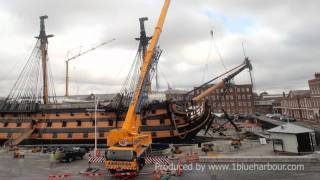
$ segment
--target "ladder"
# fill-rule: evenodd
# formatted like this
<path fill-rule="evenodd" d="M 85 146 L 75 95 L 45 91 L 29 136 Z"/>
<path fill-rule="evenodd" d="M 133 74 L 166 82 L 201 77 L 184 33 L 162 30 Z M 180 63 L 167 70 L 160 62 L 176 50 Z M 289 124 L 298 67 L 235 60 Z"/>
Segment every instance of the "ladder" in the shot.
<path fill-rule="evenodd" d="M 34 132 L 35 128 L 36 127 L 32 127 L 32 128 L 25 131 L 20 134 L 21 135 L 16 138 L 11 138 L 7 140 L 4 144 L 7 145 L 11 146 L 15 146 L 19 144 L 24 140 L 29 137 L 30 137 L 30 135 Z"/>

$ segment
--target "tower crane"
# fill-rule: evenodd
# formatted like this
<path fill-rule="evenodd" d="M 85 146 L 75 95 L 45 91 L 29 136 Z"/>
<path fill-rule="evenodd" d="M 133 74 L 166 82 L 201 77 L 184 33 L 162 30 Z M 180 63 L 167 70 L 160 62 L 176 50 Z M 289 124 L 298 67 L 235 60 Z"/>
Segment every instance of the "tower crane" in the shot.
<path fill-rule="evenodd" d="M 65 86 L 66 84 L 65 91 L 65 96 L 69 96 L 69 78 L 70 80 L 69 75 L 69 62 L 77 58 L 94 50 L 98 48 L 108 44 L 114 41 L 115 40 L 113 37 L 113 39 L 106 41 L 95 46 L 89 49 L 82 52 L 80 52 L 77 54 L 73 56 L 68 58 L 65 60 L 66 64 L 66 76 L 65 78 L 66 82 Z"/>
<path fill-rule="evenodd" d="M 105 167 L 112 173 L 132 173 L 137 174 L 143 167 L 145 163 L 145 156 L 152 142 L 152 138 L 150 133 L 141 134 L 140 130 L 141 126 L 141 118 L 140 113 L 143 102 L 144 96 L 147 92 L 148 82 L 152 64 L 153 62 L 155 51 L 162 29 L 169 6 L 171 0 L 165 0 L 158 22 L 156 26 L 150 43 L 147 48 L 141 68 L 138 81 L 137 82 L 132 99 L 130 104 L 123 124 L 120 129 L 114 129 L 109 132 L 107 138 L 107 142 L 108 148 L 106 152 L 106 156 Z"/>

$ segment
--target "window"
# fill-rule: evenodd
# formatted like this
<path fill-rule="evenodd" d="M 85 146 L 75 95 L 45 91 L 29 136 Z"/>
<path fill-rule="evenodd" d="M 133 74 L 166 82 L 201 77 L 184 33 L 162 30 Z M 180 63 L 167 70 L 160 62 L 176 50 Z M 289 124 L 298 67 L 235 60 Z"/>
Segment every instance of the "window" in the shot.
<path fill-rule="evenodd" d="M 11 138 L 12 136 L 12 134 L 11 133 L 7 133 L 7 138 Z"/>
<path fill-rule="evenodd" d="M 88 133 L 83 133 L 83 138 L 88 138 Z"/>
<path fill-rule="evenodd" d="M 238 95 L 238 100 L 242 99 L 241 98 L 241 95 Z"/>
<path fill-rule="evenodd" d="M 246 91 L 249 92 L 250 92 L 250 88 L 246 88 Z"/>
<path fill-rule="evenodd" d="M 283 143 L 282 139 L 273 139 L 273 143 L 276 145 L 282 145 Z"/>
<path fill-rule="evenodd" d="M 8 122 L 4 122 L 4 123 L 3 127 L 7 127 L 8 126 Z"/>
<path fill-rule="evenodd" d="M 146 125 L 146 120 L 147 119 L 143 118 L 142 118 L 141 122 L 142 120 L 142 125 Z"/>
<path fill-rule="evenodd" d="M 81 121 L 79 120 L 77 120 L 77 125 L 78 127 L 81 126 Z"/>
<path fill-rule="evenodd" d="M 74 113 L 70 113 L 71 116 L 74 116 Z"/>
<path fill-rule="evenodd" d="M 62 127 L 66 127 L 67 123 L 68 122 L 64 121 L 62 123 Z"/>
<path fill-rule="evenodd" d="M 57 133 L 53 133 L 53 138 L 57 138 L 58 136 L 58 134 Z"/>
<path fill-rule="evenodd" d="M 56 113 L 56 116 L 59 117 L 61 115 L 58 113 Z"/>
<path fill-rule="evenodd" d="M 160 118 L 160 123 L 161 125 L 165 124 L 165 122 L 163 118 Z"/>
<path fill-rule="evenodd" d="M 113 120 L 109 120 L 108 123 L 109 121 L 109 126 L 113 126 L 114 122 Z"/>
<path fill-rule="evenodd" d="M 38 138 L 42 138 L 42 133 L 38 133 Z"/>
<path fill-rule="evenodd" d="M 91 120 L 92 124 L 92 126 L 95 126 L 95 121 L 93 120 Z"/>
<path fill-rule="evenodd" d="M 21 122 L 17 122 L 17 127 L 21 127 L 22 122 L 21 124 Z"/>
<path fill-rule="evenodd" d="M 68 133 L 68 138 L 72 138 L 73 134 L 72 133 Z"/>
<path fill-rule="evenodd" d="M 85 116 L 89 116 L 89 114 L 91 113 L 87 112 L 86 111 Z"/>
<path fill-rule="evenodd" d="M 242 95 L 242 98 L 243 100 L 247 98 L 246 97 L 245 95 Z"/>
<path fill-rule="evenodd" d="M 100 132 L 99 135 L 100 138 L 103 138 L 104 137 L 104 133 L 102 132 Z"/>
<path fill-rule="evenodd" d="M 156 135 L 157 137 L 156 132 L 152 131 L 154 132 L 151 132 L 152 137 L 156 137 Z"/>
<path fill-rule="evenodd" d="M 233 100 L 233 96 L 231 94 L 230 96 L 230 100 Z"/>
<path fill-rule="evenodd" d="M 1 113 L 1 117 L 5 117 L 5 114 Z"/>
<path fill-rule="evenodd" d="M 52 126 L 52 122 L 47 122 L 47 127 L 51 127 Z"/>

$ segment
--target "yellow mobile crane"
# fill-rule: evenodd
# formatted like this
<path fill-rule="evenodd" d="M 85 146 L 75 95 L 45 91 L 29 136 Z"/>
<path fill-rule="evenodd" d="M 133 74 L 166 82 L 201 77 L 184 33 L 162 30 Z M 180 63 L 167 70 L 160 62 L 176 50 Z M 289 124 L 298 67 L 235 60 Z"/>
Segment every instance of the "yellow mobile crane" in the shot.
<path fill-rule="evenodd" d="M 139 79 L 135 88 L 134 95 L 132 99 L 124 122 L 121 129 L 117 129 L 110 131 L 107 137 L 107 144 L 108 148 L 105 155 L 106 157 L 105 166 L 111 173 L 115 173 L 132 172 L 136 174 L 143 168 L 144 164 L 144 158 L 152 142 L 152 138 L 150 133 L 146 134 L 141 134 L 140 132 L 141 122 L 140 111 L 144 96 L 147 92 L 148 78 L 156 46 L 158 42 L 169 6 L 171 0 L 165 0 L 161 13 L 149 46 L 148 46 L 140 72 Z"/>

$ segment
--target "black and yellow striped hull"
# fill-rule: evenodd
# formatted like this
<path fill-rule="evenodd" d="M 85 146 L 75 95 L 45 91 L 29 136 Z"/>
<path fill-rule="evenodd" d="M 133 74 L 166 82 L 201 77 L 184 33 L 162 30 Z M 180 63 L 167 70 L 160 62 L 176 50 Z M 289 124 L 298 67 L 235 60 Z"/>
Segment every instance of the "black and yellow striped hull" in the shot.
<path fill-rule="evenodd" d="M 94 144 L 95 133 L 95 123 L 94 114 L 89 112 L 85 108 L 79 109 L 48 109 L 31 113 L 13 113 L 9 112 L 1 113 L 0 122 L 0 143 L 3 144 L 11 139 L 16 139 L 33 126 L 34 130 L 31 135 L 23 140 L 19 145 L 41 145 L 64 144 L 73 144 L 90 146 Z M 145 107 L 142 112 L 142 123 L 141 132 L 150 132 L 153 138 L 153 142 L 176 143 L 183 142 L 195 136 L 206 124 L 209 120 L 211 114 L 207 105 L 203 105 L 203 109 L 200 113 L 196 113 L 192 116 L 182 113 L 174 112 L 175 104 L 170 102 L 162 102 L 164 103 L 151 104 Z M 116 128 L 120 128 L 124 121 L 125 114 L 110 110 L 106 110 L 106 112 L 97 112 L 97 137 L 99 146 L 105 146 L 107 141 L 106 138 L 109 131 Z"/>

